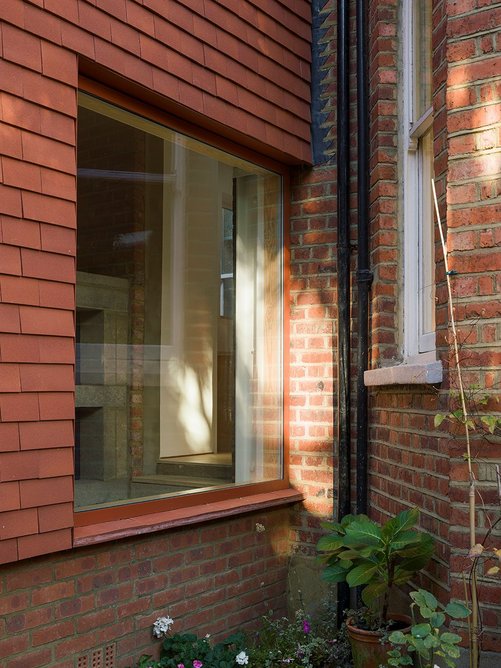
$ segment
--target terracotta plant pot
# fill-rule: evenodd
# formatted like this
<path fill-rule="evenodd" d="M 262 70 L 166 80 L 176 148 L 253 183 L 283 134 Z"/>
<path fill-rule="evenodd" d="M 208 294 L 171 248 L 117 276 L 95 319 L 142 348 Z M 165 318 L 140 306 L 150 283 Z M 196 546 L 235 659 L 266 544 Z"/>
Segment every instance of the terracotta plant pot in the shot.
<path fill-rule="evenodd" d="M 389 643 L 382 644 L 380 641 L 383 633 L 379 631 L 371 631 L 360 629 L 352 624 L 352 620 L 347 619 L 347 630 L 352 650 L 354 668 L 376 668 L 387 663 L 387 652 L 392 648 Z M 400 624 L 391 630 L 401 630 L 405 633 L 409 632 L 411 620 L 408 616 L 395 614 L 389 617 Z"/>

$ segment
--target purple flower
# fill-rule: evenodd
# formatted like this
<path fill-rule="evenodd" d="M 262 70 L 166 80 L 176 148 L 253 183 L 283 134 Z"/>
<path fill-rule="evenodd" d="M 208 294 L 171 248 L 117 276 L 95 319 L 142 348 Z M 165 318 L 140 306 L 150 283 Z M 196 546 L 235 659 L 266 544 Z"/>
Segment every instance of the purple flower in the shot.
<path fill-rule="evenodd" d="M 309 634 L 311 630 L 311 626 L 308 620 L 306 619 L 304 620 L 303 621 L 303 631 L 305 634 Z"/>
<path fill-rule="evenodd" d="M 195 659 L 193 662 L 193 668 L 202 668 L 203 664 L 202 661 Z"/>

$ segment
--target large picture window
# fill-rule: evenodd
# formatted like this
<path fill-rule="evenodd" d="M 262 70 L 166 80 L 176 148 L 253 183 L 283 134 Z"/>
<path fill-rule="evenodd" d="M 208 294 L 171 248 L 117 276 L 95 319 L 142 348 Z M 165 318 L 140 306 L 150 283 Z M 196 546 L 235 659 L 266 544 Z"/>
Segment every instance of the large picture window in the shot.
<path fill-rule="evenodd" d="M 77 356 L 75 500 L 76 510 L 90 510 L 116 504 L 281 479 L 283 475 L 282 438 L 282 199 L 280 175 L 82 92 L 79 105 L 78 144 Z"/>

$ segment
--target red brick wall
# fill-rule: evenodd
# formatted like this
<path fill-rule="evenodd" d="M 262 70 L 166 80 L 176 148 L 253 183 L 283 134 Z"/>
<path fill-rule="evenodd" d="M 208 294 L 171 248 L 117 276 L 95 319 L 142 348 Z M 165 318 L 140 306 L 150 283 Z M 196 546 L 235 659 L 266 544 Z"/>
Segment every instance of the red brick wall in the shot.
<path fill-rule="evenodd" d="M 396 201 L 397 187 L 397 144 L 396 140 L 398 120 L 397 83 L 398 79 L 397 64 L 398 51 L 397 28 L 397 7 L 395 2 L 370 2 L 369 7 L 369 63 L 370 163 L 370 189 L 369 202 L 371 245 L 371 267 L 374 277 L 371 292 L 371 303 L 372 315 L 370 331 L 372 350 L 372 365 L 397 358 L 398 304 L 398 260 L 399 256 L 398 233 L 398 221 Z"/>
<path fill-rule="evenodd" d="M 44 665 L 64 668 L 105 666 L 123 668 L 133 665 L 142 653 L 157 654 L 161 643 L 152 639 L 152 623 L 159 616 L 171 615 L 175 621 L 173 631 L 184 632 L 191 629 L 202 636 L 208 633 L 222 635 L 241 629 L 252 629 L 261 615 L 271 610 L 282 615 L 285 611 L 285 596 L 288 510 L 279 510 L 185 529 L 61 553 L 18 563 L 0 570 L 0 664 L 6 668 L 39 668 Z M 256 531 L 257 521 L 265 526 L 265 532 Z"/>
<path fill-rule="evenodd" d="M 372 2 L 370 6 L 371 63 L 370 70 L 371 168 L 370 194 L 371 262 L 374 278 L 371 295 L 371 368 L 400 362 L 402 344 L 400 315 L 402 310 L 401 277 L 404 270 L 401 240 L 402 230 L 402 205 L 398 196 L 398 184 L 402 168 L 399 159 L 398 127 L 402 106 L 402 74 L 398 68 L 402 17 L 400 7 L 394 2 Z M 436 548 L 432 571 L 442 587 L 448 588 L 449 535 L 449 461 L 447 449 L 442 446 L 434 427 L 434 412 L 439 409 L 439 395 L 432 386 L 390 386 L 370 389 L 370 447 L 369 454 L 370 500 L 374 515 L 380 518 L 396 513 L 404 507 L 417 506 L 421 509 L 421 525 L 436 538 Z M 444 103 L 445 94 L 443 54 L 445 19 L 442 2 L 435 2 L 433 15 L 434 67 L 434 118 L 437 189 L 439 196 L 443 193 L 444 169 L 440 169 L 440 142 L 444 143 L 445 122 Z"/>
<path fill-rule="evenodd" d="M 459 272 L 452 282 L 455 305 L 455 315 L 462 340 L 467 339 L 460 352 L 467 386 L 480 388 L 477 397 L 485 393 L 490 399 L 485 411 L 489 413 L 499 412 L 499 389 L 501 385 L 501 338 L 499 329 L 501 281 L 501 114 L 501 8 L 497 2 L 479 0 L 473 3 L 447 2 L 447 45 L 446 49 L 447 83 L 448 184 L 447 195 L 447 240 L 450 268 Z M 452 506 L 450 538 L 455 557 L 451 568 L 452 594 L 462 596 L 462 571 L 469 565 L 464 556 L 468 546 L 467 513 L 468 494 L 463 457 L 465 449 L 464 439 L 444 437 L 450 443 L 451 465 L 450 495 Z M 500 516 L 500 500 L 497 492 L 495 464 L 501 462 L 501 444 L 499 438 L 480 439 L 476 431 L 473 451 L 479 463 L 474 466 L 479 483 L 477 540 L 482 541 L 491 522 Z M 479 598 L 482 608 L 483 634 L 483 648 L 501 650 L 501 584 L 498 578 L 486 577 L 480 568 Z M 501 530 L 499 526 L 489 544 L 499 545 L 501 539 Z M 458 386 L 453 376 L 450 384 Z"/>
<path fill-rule="evenodd" d="M 290 419 L 290 477 L 292 484 L 305 494 L 304 511 L 298 510 L 294 518 L 292 538 L 294 549 L 299 553 L 312 555 L 319 533 L 319 519 L 334 512 L 334 446 L 335 437 L 334 414 L 336 367 L 335 342 L 337 309 L 336 294 L 336 206 L 336 169 L 334 147 L 329 145 L 335 136 L 335 72 L 336 18 L 333 3 L 328 3 L 320 13 L 320 31 L 323 36 L 318 46 L 320 57 L 325 60 L 319 78 L 325 120 L 321 129 L 327 134 L 326 149 L 319 165 L 297 170 L 292 181 L 292 197 L 290 231 Z"/>
<path fill-rule="evenodd" d="M 434 1 L 434 133 L 435 175 L 442 218 L 445 226 L 451 267 L 460 273 L 453 280 L 454 302 L 461 338 L 468 337 L 460 355 L 466 368 L 466 385 L 476 385 L 493 397 L 499 393 L 500 336 L 497 324 L 499 317 L 499 241 L 500 112 L 499 3 L 443 1 Z M 371 507 L 376 518 L 395 513 L 404 506 L 417 505 L 422 509 L 421 525 L 436 537 L 437 549 L 431 569 L 433 580 L 429 583 L 443 598 L 465 596 L 461 574 L 468 566 L 467 490 L 463 439 L 451 433 L 450 425 L 434 428 L 435 412 L 445 412 L 450 404 L 448 388 L 458 386 L 450 372 L 449 319 L 442 252 L 436 235 L 437 307 L 437 347 L 444 366 L 445 380 L 439 388 L 417 386 L 372 388 L 370 392 L 370 469 Z M 372 292 L 372 367 L 399 359 L 399 273 L 402 269 L 400 230 L 401 219 L 397 188 L 399 176 L 397 127 L 398 105 L 398 8 L 395 2 L 371 2 L 371 202 L 372 260 L 375 277 Z M 486 507 L 478 513 L 478 540 L 482 540 L 490 519 L 500 516 L 492 463 L 500 458 L 499 438 L 489 445 L 478 443 L 473 449 L 483 462 L 475 469 L 480 482 L 477 503 Z M 485 578 L 480 586 L 483 625 L 482 648 L 499 650 L 500 580 Z M 491 401 L 486 411 L 498 411 L 500 407 Z"/>
<path fill-rule="evenodd" d="M 499 75 L 498 8 L 485 3 L 469 12 L 470 4 L 434 2 L 434 123 L 435 179 L 443 218 L 448 228 L 449 249 L 461 275 L 455 281 L 456 315 L 462 320 L 478 319 L 469 338 L 468 379 L 493 395 L 499 392 L 499 332 L 494 323 L 499 316 L 499 255 L 494 249 L 499 246 Z M 336 429 L 335 418 L 336 350 L 335 346 L 336 282 L 332 278 L 336 263 L 336 209 L 335 164 L 327 160 L 310 171 L 299 173 L 294 185 L 291 230 L 292 293 L 291 298 L 291 412 L 292 480 L 305 494 L 308 513 L 298 512 L 294 519 L 293 539 L 297 551 L 312 554 L 320 516 L 335 512 Z M 422 386 L 388 387 L 370 390 L 370 512 L 378 520 L 414 504 L 422 509 L 421 526 L 436 538 L 436 550 L 427 584 L 444 598 L 463 597 L 461 578 L 455 574 L 464 569 L 467 535 L 464 446 L 434 426 L 435 413 L 447 410 L 449 378 L 448 317 L 442 257 L 437 235 L 437 343 L 446 376 L 442 389 Z M 400 326 L 401 218 L 397 187 L 399 176 L 397 129 L 399 120 L 398 7 L 396 2 L 374 2 L 370 4 L 371 207 L 370 211 L 373 282 L 371 305 L 372 365 L 376 366 L 400 359 Z M 499 649 L 499 582 L 487 578 L 480 585 L 484 631 L 482 642 L 483 649 Z M 488 520 L 500 516 L 493 469 L 488 462 L 476 468 L 487 513 L 479 513 L 479 540 L 484 535 Z M 335 11 L 323 23 L 327 75 L 323 81 L 331 94 L 335 89 L 335 48 L 332 41 L 335 29 Z M 334 409 L 321 396 L 324 386 L 334 384 Z M 478 453 L 491 460 L 499 459 L 499 446 L 491 445 Z M 491 401 L 490 411 L 498 409 Z"/>
<path fill-rule="evenodd" d="M 335 189 L 336 168 L 329 164 L 298 175 L 293 185 L 293 202 L 291 222 L 291 326 L 290 427 L 290 477 L 292 484 L 305 494 L 304 508 L 307 512 L 296 515 L 293 540 L 299 550 L 310 553 L 318 537 L 317 533 L 319 518 L 331 515 L 333 511 L 334 459 L 334 387 L 336 371 L 336 361 L 333 341 L 335 336 L 336 296 L 335 263 L 336 221 L 332 211 L 336 208 Z"/>

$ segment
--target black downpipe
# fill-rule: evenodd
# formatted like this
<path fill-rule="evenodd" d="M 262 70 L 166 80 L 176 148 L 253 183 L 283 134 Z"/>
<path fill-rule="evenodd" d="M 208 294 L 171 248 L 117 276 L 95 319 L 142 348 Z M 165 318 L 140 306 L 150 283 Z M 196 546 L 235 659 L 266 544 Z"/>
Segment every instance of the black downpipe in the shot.
<path fill-rule="evenodd" d="M 356 466 L 356 503 L 357 513 L 367 513 L 368 503 L 368 402 L 367 389 L 364 383 L 364 373 L 368 365 L 369 327 L 369 293 L 372 280 L 369 257 L 369 115 L 367 37 L 367 29 L 368 21 L 366 0 L 357 0 L 356 8 L 357 94 L 357 151 L 358 165 L 357 176 L 358 196 L 357 209 L 358 265 L 357 269 L 358 305 L 357 397 Z"/>
<path fill-rule="evenodd" d="M 337 5 L 337 180 L 337 231 L 338 339 L 338 520 L 350 512 L 350 369 L 350 296 L 349 195 L 350 148 L 349 135 L 349 21 L 348 0 L 338 0 Z M 349 590 L 346 583 L 339 583 L 337 600 L 338 624 L 342 619 L 344 610 L 349 607 Z"/>

